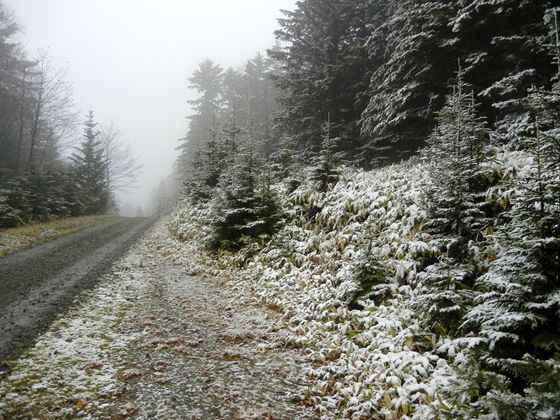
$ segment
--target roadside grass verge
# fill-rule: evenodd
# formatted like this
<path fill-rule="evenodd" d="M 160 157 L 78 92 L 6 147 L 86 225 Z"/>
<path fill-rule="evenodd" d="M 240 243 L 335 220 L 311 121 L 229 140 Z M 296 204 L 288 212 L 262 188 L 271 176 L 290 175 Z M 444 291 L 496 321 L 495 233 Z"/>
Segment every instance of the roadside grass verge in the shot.
<path fill-rule="evenodd" d="M 39 222 L 13 228 L 6 228 L 0 229 L 0 258 L 13 253 L 26 249 L 31 248 L 41 243 L 63 236 L 70 234 L 88 227 L 117 217 L 116 213 L 107 215 L 84 216 L 58 219 L 45 222 Z"/>

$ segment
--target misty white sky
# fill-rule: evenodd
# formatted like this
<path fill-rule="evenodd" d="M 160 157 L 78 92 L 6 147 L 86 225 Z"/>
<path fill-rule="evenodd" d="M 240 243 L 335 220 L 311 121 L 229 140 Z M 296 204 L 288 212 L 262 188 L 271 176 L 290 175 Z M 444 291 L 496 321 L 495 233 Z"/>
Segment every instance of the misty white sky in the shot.
<path fill-rule="evenodd" d="M 239 67 L 248 59 L 272 46 L 280 9 L 293 9 L 297 0 L 2 0 L 13 11 L 24 32 L 23 39 L 31 56 L 40 48 L 47 47 L 54 64 L 69 67 L 68 80 L 73 82 L 75 99 L 82 116 L 92 107 L 98 122 L 104 124 L 112 120 L 131 142 L 144 167 L 139 179 L 139 188 L 123 196 L 122 201 L 135 205 L 145 205 L 150 190 L 158 185 L 161 178 L 169 174 L 176 156 L 177 139 L 184 136 L 190 110 L 186 102 L 192 93 L 187 87 L 189 77 L 200 61 L 209 58 L 225 67 Z"/>

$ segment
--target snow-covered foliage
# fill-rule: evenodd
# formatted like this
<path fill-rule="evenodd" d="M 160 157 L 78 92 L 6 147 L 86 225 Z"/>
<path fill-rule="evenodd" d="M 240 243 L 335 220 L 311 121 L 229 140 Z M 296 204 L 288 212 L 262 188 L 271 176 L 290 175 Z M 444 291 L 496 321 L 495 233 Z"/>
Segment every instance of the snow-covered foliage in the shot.
<path fill-rule="evenodd" d="M 447 415 L 459 416 L 498 415 L 505 401 L 517 398 L 518 404 L 510 403 L 513 408 L 530 404 L 539 394 L 541 411 L 554 407 L 554 394 L 539 393 L 537 385 L 529 387 L 525 393 L 513 390 L 507 376 L 493 373 L 479 365 L 476 359 L 486 347 L 487 337 L 467 322 L 452 333 L 435 328 L 429 303 L 435 293 L 446 294 L 445 287 L 433 290 L 433 272 L 441 274 L 440 265 L 451 257 L 455 239 L 428 228 L 429 222 L 425 192 L 430 179 L 427 163 L 415 160 L 369 172 L 342 169 L 337 185 L 325 192 L 317 191 L 309 180 L 294 191 L 281 197 L 287 220 L 283 228 L 249 260 L 246 254 L 221 255 L 219 262 L 236 277 L 239 289 L 257 295 L 267 304 L 282 312 L 288 334 L 286 345 L 300 347 L 316 365 L 308 372 L 312 385 L 301 390 L 309 404 L 325 417 L 340 415 L 344 417 L 425 418 Z M 510 181 L 531 174 L 534 159 L 524 152 L 499 152 L 484 168 L 500 181 L 493 182 L 486 192 L 485 204 L 491 213 L 508 213 L 516 191 Z M 448 272 L 448 278 L 466 278 L 483 274 L 504 254 L 503 246 L 494 236 L 493 225 L 465 244 L 470 261 Z M 182 207 L 174 216 L 170 226 L 179 237 L 204 241 L 204 210 Z M 552 360 L 536 360 L 535 365 L 541 366 L 541 378 L 550 377 Z M 465 309 L 472 307 L 459 300 L 453 305 L 464 306 L 456 321 L 460 325 Z M 469 296 L 471 300 L 484 293 L 474 287 Z M 474 265 L 476 273 L 468 272 Z"/>
<path fill-rule="evenodd" d="M 519 174 L 509 183 L 515 192 L 507 221 L 499 227 L 495 236 L 499 247 L 497 259 L 490 264 L 488 271 L 477 280 L 477 288 L 480 292 L 475 301 L 476 305 L 470 310 L 465 319 L 465 323 L 478 326 L 480 336 L 484 338 L 486 352 L 482 353 L 481 361 L 485 369 L 502 377 L 506 376 L 513 382 L 521 382 L 525 387 L 522 397 L 506 388 L 502 393 L 491 393 L 480 401 L 481 405 L 495 404 L 501 406 L 503 415 L 510 417 L 519 413 L 524 417 L 530 415 L 543 418 L 560 416 L 560 386 L 557 376 L 559 370 L 558 353 L 560 342 L 558 327 L 560 316 L 559 254 L 560 246 L 559 211 L 560 195 L 559 181 L 560 167 L 560 157 L 558 125 L 560 121 L 560 87 L 556 84 L 551 91 L 533 91 L 528 98 L 529 105 L 533 111 L 534 119 L 531 136 L 524 138 L 526 152 L 530 159 L 525 172 Z"/>
<path fill-rule="evenodd" d="M 240 279 L 248 279 L 240 286 L 251 288 L 266 302 L 283 310 L 291 335 L 290 344 L 304 347 L 310 358 L 322 363 L 310 373 L 315 385 L 305 391 L 309 401 L 321 412 L 339 411 L 346 415 L 408 415 L 420 418 L 435 413 L 447 405 L 436 390 L 446 384 L 453 371 L 446 361 L 434 352 L 426 353 L 427 348 L 434 350 L 435 337 L 422 330 L 420 323 L 411 305 L 415 293 L 408 283 L 415 275 L 419 257 L 438 252 L 425 239 L 422 229 L 426 214 L 421 208 L 421 187 L 425 181 L 424 171 L 419 165 L 402 165 L 371 173 L 344 171 L 343 178 L 331 192 L 321 193 L 301 187 L 289 196 L 291 222 L 259 254 L 246 271 L 238 273 Z M 371 247 L 393 274 L 387 280 L 392 295 L 379 305 L 366 300 L 362 310 L 349 310 L 346 305 L 348 298 L 360 287 L 354 279 L 354 262 L 366 258 L 364 244 L 373 238 L 375 245 Z M 171 226 L 182 237 L 190 237 L 197 231 L 196 210 L 182 209 Z"/>
<path fill-rule="evenodd" d="M 258 256 L 243 277 L 258 276 L 254 291 L 265 301 L 283 311 L 292 335 L 290 344 L 304 347 L 310 358 L 318 362 L 318 367 L 309 373 L 314 385 L 305 391 L 309 401 L 322 414 L 337 412 L 345 417 L 364 417 L 371 416 L 425 418 L 447 410 L 450 403 L 439 389 L 445 389 L 455 375 L 445 356 L 437 353 L 436 336 L 425 330 L 414 306 L 417 294 L 412 286 L 424 260 L 440 253 L 423 229 L 426 219 L 422 195 L 427 173 L 423 165 L 405 164 L 367 173 L 346 171 L 338 184 L 328 193 L 320 193 L 300 188 L 290 196 L 292 220 Z M 385 266 L 387 277 L 369 286 L 356 309 L 349 309 L 347 302 L 364 288 L 357 280 L 357 270 L 370 260 Z"/>

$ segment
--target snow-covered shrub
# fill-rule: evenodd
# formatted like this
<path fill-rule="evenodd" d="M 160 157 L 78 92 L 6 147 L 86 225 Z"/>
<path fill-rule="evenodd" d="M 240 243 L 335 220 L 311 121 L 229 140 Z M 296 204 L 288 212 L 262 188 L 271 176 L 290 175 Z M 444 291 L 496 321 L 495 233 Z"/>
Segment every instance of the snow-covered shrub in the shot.
<path fill-rule="evenodd" d="M 4 188 L 0 190 L 0 227 L 12 227 L 24 224 L 30 219 L 33 211 L 33 209 L 29 202 L 29 192 L 21 186 L 19 182 L 12 182 Z"/>
<path fill-rule="evenodd" d="M 0 227 L 14 227 L 20 225 L 24 223 L 20 215 L 20 211 L 10 206 L 3 197 L 0 196 Z M 1 196 L 1 190 L 0 193 Z"/>

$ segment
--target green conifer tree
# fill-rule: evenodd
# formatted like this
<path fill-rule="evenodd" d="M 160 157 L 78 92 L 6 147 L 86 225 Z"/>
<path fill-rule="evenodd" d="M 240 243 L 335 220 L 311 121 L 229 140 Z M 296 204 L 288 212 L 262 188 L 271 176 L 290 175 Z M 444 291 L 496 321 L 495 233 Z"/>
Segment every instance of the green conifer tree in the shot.
<path fill-rule="evenodd" d="M 277 228 L 281 217 L 280 210 L 276 197 L 271 188 L 271 179 L 263 168 L 263 162 L 259 156 L 257 146 L 253 138 L 251 127 L 249 127 L 247 139 L 239 146 L 239 152 L 233 165 L 227 168 L 221 177 L 214 202 L 212 219 L 213 233 L 210 243 L 210 248 L 236 251 L 248 244 L 268 239 Z"/>
<path fill-rule="evenodd" d="M 484 218 L 484 214 L 476 200 L 477 194 L 472 189 L 473 181 L 479 172 L 485 156 L 485 144 L 488 132 L 482 118 L 477 117 L 476 106 L 472 92 L 468 92 L 461 69 L 458 70 L 456 83 L 444 106 L 437 117 L 438 125 L 430 137 L 424 154 L 430 163 L 428 167 L 430 179 L 425 191 L 429 222 L 428 227 L 439 237 L 444 252 L 438 262 L 429 266 L 419 274 L 418 279 L 426 291 L 419 299 L 419 306 L 426 316 L 427 323 L 439 333 L 448 333 L 457 329 L 461 322 L 461 316 L 469 308 L 473 294 L 471 290 L 477 267 L 469 263 L 469 254 L 468 241 L 475 238 L 475 234 Z"/>
<path fill-rule="evenodd" d="M 507 213 L 507 222 L 499 228 L 496 235 L 500 246 L 500 252 L 488 271 L 477 282 L 477 287 L 481 292 L 465 319 L 464 325 L 475 326 L 485 342 L 478 355 L 487 377 L 506 377 L 507 388 L 500 394 L 490 393 L 479 404 L 484 408 L 499 406 L 504 416 L 520 415 L 524 418 L 530 414 L 537 418 L 547 416 L 558 417 L 560 404 L 559 358 L 560 350 L 560 92 L 560 83 L 556 82 L 551 90 L 532 89 L 526 101 L 533 114 L 533 131 L 523 142 L 527 151 L 533 158 L 531 170 L 523 175 L 519 174 L 511 186 L 515 193 L 511 211 Z"/>
<path fill-rule="evenodd" d="M 330 117 L 330 112 L 327 115 L 327 121 L 323 126 L 324 135 L 320 152 L 318 156 L 313 159 L 313 166 L 311 175 L 311 179 L 315 184 L 317 190 L 324 192 L 337 183 L 340 173 L 340 166 L 342 162 L 342 154 L 340 151 L 340 138 L 336 137 L 332 137 L 331 133 L 332 125 Z"/>
<path fill-rule="evenodd" d="M 82 202 L 86 208 L 85 212 L 88 214 L 101 214 L 108 210 L 109 202 L 109 198 L 106 186 L 106 160 L 100 140 L 98 138 L 99 132 L 96 128 L 97 124 L 94 119 L 94 114 L 91 109 L 84 124 L 83 135 L 83 141 L 71 157 L 74 164 L 76 175 L 82 191 Z"/>

